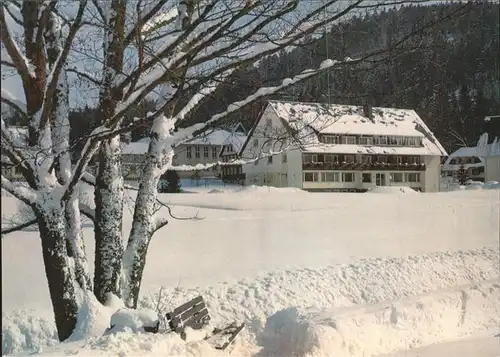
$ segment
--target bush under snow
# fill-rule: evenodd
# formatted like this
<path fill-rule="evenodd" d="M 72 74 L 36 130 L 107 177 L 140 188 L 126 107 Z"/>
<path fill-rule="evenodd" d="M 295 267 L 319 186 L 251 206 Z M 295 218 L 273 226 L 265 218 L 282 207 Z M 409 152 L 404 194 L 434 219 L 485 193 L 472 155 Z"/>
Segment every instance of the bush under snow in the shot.
<path fill-rule="evenodd" d="M 118 332 L 129 331 L 134 333 L 145 332 L 144 327 L 154 327 L 159 323 L 158 315 L 155 311 L 148 309 L 141 309 L 135 310 L 127 308 L 121 308 L 112 315 L 110 324 L 111 328 L 110 332 Z"/>

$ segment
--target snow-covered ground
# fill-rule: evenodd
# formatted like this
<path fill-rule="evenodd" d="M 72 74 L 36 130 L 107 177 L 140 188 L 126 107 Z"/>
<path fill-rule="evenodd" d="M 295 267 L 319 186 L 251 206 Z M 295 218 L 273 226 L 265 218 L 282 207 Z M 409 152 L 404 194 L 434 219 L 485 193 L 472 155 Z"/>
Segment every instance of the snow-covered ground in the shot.
<path fill-rule="evenodd" d="M 455 355 L 445 352 L 480 344 L 485 357 L 500 355 L 499 349 L 492 349 L 500 322 L 499 266 L 500 190 L 476 190 L 430 194 L 423 194 L 388 190 L 364 194 L 306 193 L 298 190 L 251 187 L 189 187 L 194 194 L 161 194 L 161 201 L 171 204 L 174 214 L 185 217 L 198 214 L 204 220 L 186 221 L 173 220 L 153 238 L 144 274 L 141 304 L 144 308 L 156 308 L 160 288 L 164 286 L 160 300 L 167 311 L 201 293 L 206 299 L 213 324 L 219 326 L 234 321 L 244 321 L 247 325 L 228 352 L 220 352 L 192 334 L 187 344 L 175 335 L 134 334 L 126 331 L 100 337 L 111 314 L 89 307 L 89 316 L 101 315 L 100 321 L 94 321 L 93 336 L 84 341 L 55 344 L 54 327 L 37 232 L 17 232 L 2 238 L 2 338 L 4 354 L 39 351 L 41 356 L 60 356 L 78 353 L 87 356 L 216 356 L 230 353 L 234 356 L 365 356 L 390 354 L 391 357 L 414 356 Z M 14 213 L 18 206 L 11 197 L 2 197 L 2 216 Z M 92 230 L 88 227 L 86 241 L 90 259 L 93 249 Z M 130 211 L 126 209 L 125 231 L 130 228 Z"/>

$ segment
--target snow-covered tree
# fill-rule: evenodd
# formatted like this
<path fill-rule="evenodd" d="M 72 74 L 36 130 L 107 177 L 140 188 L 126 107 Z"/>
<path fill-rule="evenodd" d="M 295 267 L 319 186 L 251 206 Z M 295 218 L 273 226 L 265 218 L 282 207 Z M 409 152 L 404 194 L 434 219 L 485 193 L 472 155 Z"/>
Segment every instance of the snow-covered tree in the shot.
<path fill-rule="evenodd" d="M 92 292 L 103 304 L 111 294 L 121 297 L 127 306 L 136 308 L 149 244 L 155 232 L 168 223 L 157 215 L 157 184 L 162 173 L 171 166 L 174 147 L 258 98 L 269 95 L 325 71 L 355 64 L 370 58 L 381 59 L 383 49 L 360 54 L 356 59 L 325 59 L 318 68 L 305 71 L 272 87 L 262 88 L 201 123 L 185 127 L 181 123 L 197 105 L 226 81 L 236 69 L 250 65 L 287 47 L 296 45 L 305 37 L 322 31 L 325 25 L 348 18 L 357 11 L 373 10 L 382 5 L 401 4 L 399 0 L 344 1 L 330 0 L 81 0 L 73 2 L 53 0 L 3 1 L 0 10 L 2 73 L 11 72 L 13 80 L 2 82 L 1 102 L 11 107 L 28 122 L 28 137 L 14 135 L 2 118 L 2 160 L 16 165 L 21 171 L 28 185 L 17 185 L 2 175 L 2 187 L 31 208 L 38 225 L 45 268 L 59 339 L 64 341 L 73 332 L 82 300 Z M 120 137 L 138 126 L 151 125 L 150 142 L 136 197 L 131 230 L 124 237 L 123 226 L 124 186 L 121 163 Z M 83 148 L 76 162 L 72 162 L 68 120 L 70 106 L 83 99 L 84 105 L 95 106 L 99 112 L 97 127 L 85 138 Z M 90 277 L 85 250 L 81 220 L 82 214 L 93 220 L 95 240 L 94 278 Z M 155 100 L 156 108 L 133 122 L 124 122 L 125 115 L 146 100 Z M 80 201 L 79 188 L 83 182 L 94 185 L 94 211 Z M 393 50 L 430 23 L 390 42 Z M 93 177 L 85 170 L 93 158 L 97 164 L 97 174 Z"/>

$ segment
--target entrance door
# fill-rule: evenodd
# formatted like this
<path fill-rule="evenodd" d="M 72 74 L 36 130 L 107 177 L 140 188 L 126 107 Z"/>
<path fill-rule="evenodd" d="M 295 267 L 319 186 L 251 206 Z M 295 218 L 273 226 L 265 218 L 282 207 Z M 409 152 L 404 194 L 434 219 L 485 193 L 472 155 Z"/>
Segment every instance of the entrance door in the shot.
<path fill-rule="evenodd" d="M 385 180 L 386 174 L 382 173 L 377 173 L 376 176 L 376 186 L 385 186 L 386 184 L 386 178 Z"/>

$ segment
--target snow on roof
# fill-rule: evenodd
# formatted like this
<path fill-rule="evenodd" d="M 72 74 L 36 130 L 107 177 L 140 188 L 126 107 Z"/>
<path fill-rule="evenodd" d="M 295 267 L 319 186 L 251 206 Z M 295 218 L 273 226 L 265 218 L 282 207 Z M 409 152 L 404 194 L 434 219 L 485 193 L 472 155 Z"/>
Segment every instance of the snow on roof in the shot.
<path fill-rule="evenodd" d="M 428 147 L 399 147 L 377 146 L 362 145 L 332 144 L 325 144 L 319 143 L 317 144 L 305 146 L 303 149 L 304 152 L 317 153 L 342 154 L 355 154 L 388 155 L 409 155 L 420 156 L 430 155 Z"/>
<path fill-rule="evenodd" d="M 192 139 L 186 141 L 182 144 L 205 145 L 219 146 L 228 145 L 233 145 L 234 149 L 239 151 L 246 139 L 246 135 L 240 132 L 235 132 L 222 129 L 209 132 L 206 134 L 202 134 Z M 150 139 L 147 137 L 123 146 L 122 150 L 122 154 L 146 154 L 148 150 Z"/>
<path fill-rule="evenodd" d="M 417 125 L 421 125 L 422 121 L 413 110 L 385 108 L 374 107 L 372 110 L 373 117 L 372 121 L 364 115 L 363 107 L 347 105 L 329 105 L 321 103 L 300 103 L 292 102 L 270 101 L 270 104 L 279 116 L 290 123 L 304 124 L 309 126 L 318 132 L 325 134 L 346 134 L 369 135 L 399 135 L 419 137 L 426 136 L 420 131 L 416 129 Z"/>
<path fill-rule="evenodd" d="M 449 158 L 460 157 L 478 157 L 476 147 L 462 147 L 460 148 L 451 154 L 450 153 Z"/>
<path fill-rule="evenodd" d="M 228 136 L 226 141 L 225 141 L 223 145 L 232 145 L 233 149 L 233 152 L 240 152 L 247 139 L 247 136 L 243 134 L 236 132 L 237 133 L 232 133 L 232 135 Z"/>
<path fill-rule="evenodd" d="M 409 149 L 420 152 L 420 155 L 447 155 L 446 151 L 414 110 L 374 107 L 372 109 L 372 120 L 365 116 L 363 107 L 358 106 L 316 103 L 307 103 L 276 101 L 268 101 L 277 115 L 294 129 L 299 131 L 298 137 L 309 136 L 311 129 L 317 133 L 328 134 L 377 135 L 423 137 L 423 148 L 396 148 L 378 147 L 382 150 L 391 150 L 398 154 L 400 150 Z M 371 147 L 350 145 L 362 151 Z M 330 150 L 338 151 L 332 147 Z"/>
<path fill-rule="evenodd" d="M 200 135 L 192 139 L 188 140 L 184 142 L 186 144 L 205 145 L 222 146 L 226 140 L 232 133 L 227 130 L 214 130 Z"/>
<path fill-rule="evenodd" d="M 477 151 L 477 147 L 461 147 L 451 154 L 449 156 L 447 162 L 451 159 L 457 157 L 478 157 L 482 161 L 484 161 L 482 157 L 478 155 Z M 495 138 L 493 143 L 487 145 L 486 149 L 486 153 L 490 156 L 496 156 L 500 155 L 500 142 L 498 138 Z"/>
<path fill-rule="evenodd" d="M 188 140 L 184 143 L 199 145 L 209 145 L 218 146 L 229 145 L 231 144 L 235 147 L 241 147 L 246 139 L 246 134 L 238 130 L 239 128 L 244 129 L 239 123 L 228 129 L 222 129 L 209 131 L 204 134 L 199 135 L 195 138 Z"/>

